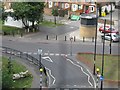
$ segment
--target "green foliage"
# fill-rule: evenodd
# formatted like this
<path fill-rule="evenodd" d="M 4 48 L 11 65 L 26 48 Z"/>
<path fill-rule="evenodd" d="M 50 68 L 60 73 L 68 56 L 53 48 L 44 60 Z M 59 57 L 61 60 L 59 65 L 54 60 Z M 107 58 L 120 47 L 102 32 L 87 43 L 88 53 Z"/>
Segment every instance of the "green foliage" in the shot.
<path fill-rule="evenodd" d="M 58 8 L 53 8 L 52 11 L 52 15 L 54 16 L 58 16 L 59 15 Z"/>
<path fill-rule="evenodd" d="M 15 61 L 17 60 L 13 60 L 11 61 L 12 63 L 12 68 L 11 73 L 7 72 L 9 71 L 8 66 L 8 59 L 4 57 L 2 57 L 2 88 L 30 88 L 32 83 L 33 78 L 31 74 L 30 73 L 28 77 L 17 80 L 12 80 L 12 74 L 15 73 L 23 72 L 27 70 L 25 66 L 22 65 L 17 62 Z"/>
<path fill-rule="evenodd" d="M 27 21 L 28 21 L 32 22 L 32 26 L 34 27 L 34 23 L 36 22 L 40 22 L 43 17 L 43 14 L 44 10 L 43 12 L 44 8 L 44 2 L 14 2 L 12 5 L 12 7 L 14 11 L 15 12 L 11 13 L 11 16 L 16 20 L 17 20 L 21 19 L 23 23 L 25 26 L 25 27 L 29 27 Z"/>
<path fill-rule="evenodd" d="M 47 21 L 43 21 L 43 22 L 39 24 L 45 26 L 50 27 L 54 27 L 64 25 L 59 23 L 58 22 L 55 26 L 54 22 Z"/>
<path fill-rule="evenodd" d="M 4 6 L 2 2 L 0 5 L 0 11 L 1 15 L 0 13 L 0 18 L 3 22 L 8 18 L 6 17 L 10 14 L 7 12 L 5 12 Z"/>
<path fill-rule="evenodd" d="M 120 80 L 118 77 L 119 67 L 118 69 L 119 65 L 118 63 L 119 61 L 118 57 L 120 56 L 114 55 L 116 56 L 112 55 L 105 55 L 104 58 L 104 78 L 106 79 L 113 80 L 117 81 Z M 84 54 L 80 53 L 79 55 L 85 59 L 86 61 L 91 63 L 92 65 L 93 63 L 93 54 Z M 102 63 L 102 55 L 96 55 L 96 67 L 100 69 L 100 73 L 101 73 Z"/>
<path fill-rule="evenodd" d="M 60 17 L 64 17 L 65 15 L 65 10 L 59 10 L 59 15 Z"/>
<path fill-rule="evenodd" d="M 3 25 L 2 28 L 3 33 L 5 34 L 5 33 L 9 35 L 14 34 L 12 33 L 17 34 L 19 34 L 17 33 L 22 31 L 22 29 L 20 28 L 9 26 L 7 26 Z"/>

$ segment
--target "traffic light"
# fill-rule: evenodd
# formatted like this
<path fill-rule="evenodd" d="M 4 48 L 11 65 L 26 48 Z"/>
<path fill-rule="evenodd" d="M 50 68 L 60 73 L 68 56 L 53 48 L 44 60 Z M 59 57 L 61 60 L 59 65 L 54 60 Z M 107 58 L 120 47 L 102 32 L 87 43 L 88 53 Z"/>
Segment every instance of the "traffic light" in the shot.
<path fill-rule="evenodd" d="M 96 69 L 97 75 L 98 75 L 100 70 L 99 69 L 99 68 Z"/>

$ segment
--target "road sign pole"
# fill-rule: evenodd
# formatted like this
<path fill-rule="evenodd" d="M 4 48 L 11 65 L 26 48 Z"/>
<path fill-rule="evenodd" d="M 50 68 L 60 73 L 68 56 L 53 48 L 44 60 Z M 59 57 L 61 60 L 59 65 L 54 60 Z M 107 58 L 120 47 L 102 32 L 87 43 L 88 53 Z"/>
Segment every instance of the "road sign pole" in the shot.
<path fill-rule="evenodd" d="M 96 27 L 95 38 L 95 42 L 94 55 L 94 66 L 93 71 L 93 75 L 95 75 L 95 71 L 96 67 L 95 69 L 96 57 L 96 50 L 97 38 L 97 28 L 98 16 L 98 7 L 96 10 Z"/>
<path fill-rule="evenodd" d="M 42 70 L 43 72 L 42 67 L 41 59 L 42 49 L 38 49 L 39 59 L 39 64 L 40 76 L 40 90 L 42 90 Z"/>
<path fill-rule="evenodd" d="M 110 17 L 111 21 L 110 19 L 110 32 L 113 32 L 112 31 L 112 2 L 111 5 Z M 112 38 L 111 33 L 110 34 L 110 46 L 109 44 L 110 48 L 110 53 L 111 55 L 111 50 Z"/>

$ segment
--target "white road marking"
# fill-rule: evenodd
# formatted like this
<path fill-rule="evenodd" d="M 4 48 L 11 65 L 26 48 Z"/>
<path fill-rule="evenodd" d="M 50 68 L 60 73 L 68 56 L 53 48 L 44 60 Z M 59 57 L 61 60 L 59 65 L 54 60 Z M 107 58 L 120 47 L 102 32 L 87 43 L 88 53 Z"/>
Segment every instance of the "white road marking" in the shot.
<path fill-rule="evenodd" d="M 32 54 L 37 55 L 39 53 L 34 53 Z"/>
<path fill-rule="evenodd" d="M 48 53 L 44 53 L 44 55 L 48 55 Z"/>
<path fill-rule="evenodd" d="M 52 84 L 54 85 L 56 80 L 54 76 L 52 75 L 51 70 L 45 67 L 49 72 L 48 77 L 49 76 L 49 86 L 50 86 L 50 81 L 51 81 L 50 77 L 51 76 L 54 80 L 53 80 Z M 50 76 L 49 75 L 49 74 L 51 74 L 50 75 Z"/>
<path fill-rule="evenodd" d="M 59 56 L 59 54 L 54 54 L 57 56 Z"/>
<path fill-rule="evenodd" d="M 64 56 L 66 54 L 61 54 L 61 56 Z"/>
<path fill-rule="evenodd" d="M 87 70 L 93 79 L 95 87 L 96 89 L 96 82 L 93 76 L 88 69 Z"/>
<path fill-rule="evenodd" d="M 75 27 L 71 27 L 69 28 L 73 28 Z"/>
<path fill-rule="evenodd" d="M 23 52 L 25 54 L 28 52 Z"/>
<path fill-rule="evenodd" d="M 20 54 L 20 52 L 16 53 L 19 54 Z"/>
<path fill-rule="evenodd" d="M 48 54 L 52 56 L 55 54 L 53 53 Z"/>
<path fill-rule="evenodd" d="M 82 67 L 78 65 L 73 63 L 70 59 L 65 59 L 69 61 L 74 65 L 80 68 L 81 68 L 82 72 L 88 76 L 88 83 L 92 86 L 93 86 L 91 82 L 90 81 L 90 77 L 85 71 L 84 72 Z"/>
<path fill-rule="evenodd" d="M 31 53 L 33 52 L 28 52 L 29 55 L 33 54 Z"/>
<path fill-rule="evenodd" d="M 41 58 L 50 62 L 53 62 L 51 58 L 48 56 L 44 57 Z"/>
<path fill-rule="evenodd" d="M 9 51 L 7 51 L 7 53 L 12 53 Z"/>

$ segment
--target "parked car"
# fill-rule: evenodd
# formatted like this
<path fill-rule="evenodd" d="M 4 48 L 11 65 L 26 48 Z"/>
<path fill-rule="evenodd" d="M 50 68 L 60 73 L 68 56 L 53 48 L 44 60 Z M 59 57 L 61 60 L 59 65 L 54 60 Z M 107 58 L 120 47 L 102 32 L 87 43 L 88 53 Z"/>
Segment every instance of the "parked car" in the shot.
<path fill-rule="evenodd" d="M 77 21 L 80 20 L 80 16 L 75 15 L 71 15 L 71 20 Z"/>
<path fill-rule="evenodd" d="M 112 40 L 114 42 L 119 42 L 120 40 L 120 35 L 115 33 L 111 33 L 111 35 L 109 34 L 105 34 L 105 38 L 103 33 L 101 36 L 102 40 L 110 40 L 108 41 Z"/>
<path fill-rule="evenodd" d="M 105 33 L 117 33 L 115 34 L 119 33 L 118 30 L 116 30 L 113 26 L 111 30 L 110 26 L 105 26 Z M 104 33 L 104 26 L 101 26 L 99 29 L 100 32 L 103 33 Z"/>

